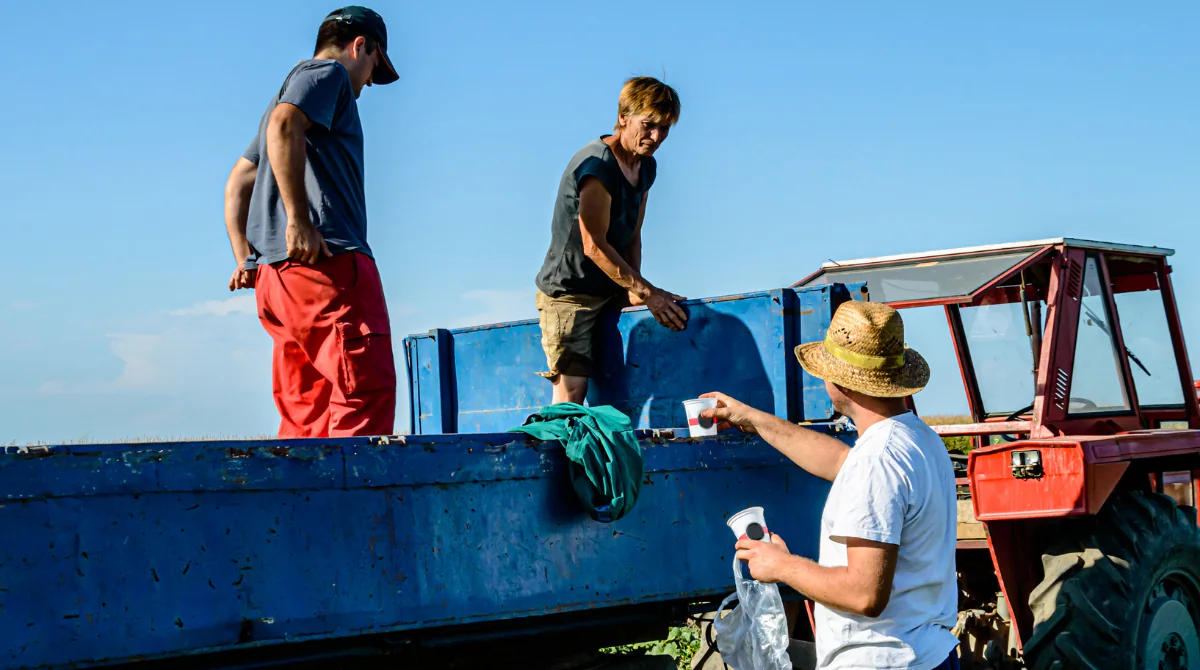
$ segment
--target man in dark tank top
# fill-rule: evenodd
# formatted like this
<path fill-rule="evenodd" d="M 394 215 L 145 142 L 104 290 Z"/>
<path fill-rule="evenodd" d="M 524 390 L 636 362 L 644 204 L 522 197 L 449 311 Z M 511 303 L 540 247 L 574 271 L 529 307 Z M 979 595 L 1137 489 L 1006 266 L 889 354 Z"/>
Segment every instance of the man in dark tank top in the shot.
<path fill-rule="evenodd" d="M 553 402 L 584 402 L 590 377 L 595 373 L 592 352 L 593 328 L 602 309 L 611 303 L 647 306 L 659 323 L 676 331 L 686 327 L 687 315 L 676 302 L 685 298 L 656 287 L 641 275 L 641 232 L 649 190 L 656 177 L 655 153 L 680 115 L 679 97 L 671 87 L 649 76 L 627 80 L 620 94 L 615 132 L 592 141 L 574 155 L 562 175 L 552 217 L 550 246 L 537 279 L 537 304 L 548 369 L 540 374 L 553 382 Z"/>

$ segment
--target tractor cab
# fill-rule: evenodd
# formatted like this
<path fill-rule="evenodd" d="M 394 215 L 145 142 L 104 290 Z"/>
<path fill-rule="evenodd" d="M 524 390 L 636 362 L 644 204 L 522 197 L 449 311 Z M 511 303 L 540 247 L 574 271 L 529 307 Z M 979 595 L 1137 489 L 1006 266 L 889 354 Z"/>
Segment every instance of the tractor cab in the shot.
<path fill-rule="evenodd" d="M 944 306 L 973 423 L 935 428 L 944 435 L 969 435 L 981 443 L 1070 435 L 1110 435 L 1150 429 L 1200 427 L 1196 397 L 1166 260 L 1173 252 L 1168 249 L 1069 239 L 1055 239 L 830 263 L 795 286 L 864 282 L 871 300 L 902 308 Z"/>

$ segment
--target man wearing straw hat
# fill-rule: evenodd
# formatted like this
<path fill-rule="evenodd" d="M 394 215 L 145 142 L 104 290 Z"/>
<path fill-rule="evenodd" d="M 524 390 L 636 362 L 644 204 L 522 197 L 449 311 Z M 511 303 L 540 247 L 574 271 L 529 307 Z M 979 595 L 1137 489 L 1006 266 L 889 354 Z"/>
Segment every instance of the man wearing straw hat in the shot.
<path fill-rule="evenodd" d="M 902 319 L 895 310 L 883 304 L 851 301 L 838 308 L 823 342 L 803 344 L 795 352 L 803 369 L 824 380 L 835 409 L 852 420 L 860 434 L 854 447 L 748 406 L 721 393 L 705 394 L 718 400 L 718 406 L 701 414 L 748 433 L 756 433 L 806 471 L 833 483 L 822 514 L 818 563 L 790 553 L 781 538 L 772 534 L 767 542 L 742 539 L 737 544 L 737 558 L 746 561 L 755 580 L 785 583 L 813 600 L 818 668 L 886 668 L 924 670 L 958 667 L 954 650 L 958 641 L 951 632 L 957 616 L 956 545 L 956 499 L 953 469 L 941 438 L 909 410 L 905 400 L 928 383 L 929 367 L 920 354 L 905 345 Z"/>

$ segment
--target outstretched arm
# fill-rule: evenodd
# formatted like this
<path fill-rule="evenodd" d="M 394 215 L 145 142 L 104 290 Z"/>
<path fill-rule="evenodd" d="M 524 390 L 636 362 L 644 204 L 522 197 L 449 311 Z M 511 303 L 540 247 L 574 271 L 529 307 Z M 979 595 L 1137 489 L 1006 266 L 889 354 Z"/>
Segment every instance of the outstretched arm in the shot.
<path fill-rule="evenodd" d="M 702 395 L 703 398 L 716 398 L 718 402 L 717 409 L 702 410 L 701 417 L 717 420 L 723 428 L 735 427 L 745 432 L 759 434 L 763 439 L 803 469 L 820 478 L 831 481 L 836 477 L 849 453 L 849 447 L 835 438 L 798 426 L 773 415 L 753 408 L 722 393 L 715 392 Z"/>

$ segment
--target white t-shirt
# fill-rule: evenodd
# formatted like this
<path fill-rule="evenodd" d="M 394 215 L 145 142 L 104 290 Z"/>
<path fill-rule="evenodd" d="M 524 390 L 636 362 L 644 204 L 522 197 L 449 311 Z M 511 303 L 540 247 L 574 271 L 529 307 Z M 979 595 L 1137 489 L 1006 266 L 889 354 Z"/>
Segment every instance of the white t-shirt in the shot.
<path fill-rule="evenodd" d="M 898 558 L 888 606 L 877 619 L 856 615 L 816 605 L 814 613 L 818 668 L 931 669 L 943 662 L 958 642 L 950 631 L 957 619 L 957 584 L 955 560 L 957 509 L 953 467 L 939 436 L 911 412 L 871 425 L 858 439 L 832 484 L 822 516 L 819 564 L 837 568 L 847 565 L 847 546 L 841 538 L 851 537 L 899 545 Z"/>

